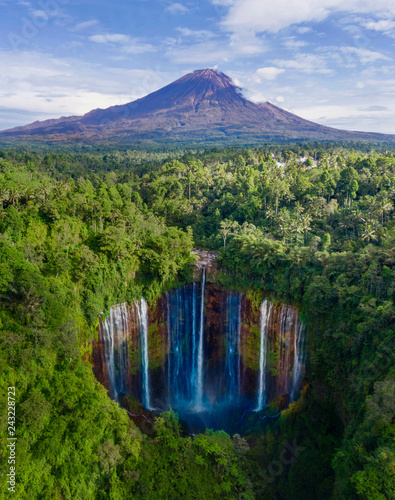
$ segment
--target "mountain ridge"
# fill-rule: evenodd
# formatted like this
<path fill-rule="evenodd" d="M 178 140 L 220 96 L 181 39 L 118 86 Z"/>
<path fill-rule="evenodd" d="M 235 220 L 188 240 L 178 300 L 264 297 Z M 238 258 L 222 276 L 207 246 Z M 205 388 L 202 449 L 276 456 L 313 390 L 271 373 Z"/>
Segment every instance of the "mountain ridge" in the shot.
<path fill-rule="evenodd" d="M 226 74 L 208 68 L 192 72 L 156 91 L 132 102 L 103 109 L 95 109 L 82 116 L 72 116 L 36 122 L 0 132 L 0 139 L 13 137 L 36 138 L 58 142 L 70 140 L 129 140 L 160 139 L 175 140 L 268 140 L 314 140 L 323 141 L 338 140 L 395 141 L 395 135 L 348 131 L 341 130 L 317 124 L 286 111 L 268 102 L 256 104 L 243 97 L 240 90 Z"/>

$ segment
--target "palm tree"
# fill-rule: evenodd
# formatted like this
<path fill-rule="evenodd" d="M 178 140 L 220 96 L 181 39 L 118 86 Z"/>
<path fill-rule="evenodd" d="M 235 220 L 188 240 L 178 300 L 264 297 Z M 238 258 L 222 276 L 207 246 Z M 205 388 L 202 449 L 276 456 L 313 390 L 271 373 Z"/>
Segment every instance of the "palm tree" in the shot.
<path fill-rule="evenodd" d="M 385 214 L 393 210 L 393 204 L 391 200 L 387 197 L 386 197 L 379 199 L 376 205 L 376 208 L 381 218 L 382 225 L 384 225 L 384 214 Z"/>
<path fill-rule="evenodd" d="M 363 232 L 361 236 L 361 239 L 364 241 L 370 242 L 371 240 L 373 241 L 377 241 L 378 238 L 376 234 L 376 228 L 370 224 L 368 222 L 365 227 Z"/>
<path fill-rule="evenodd" d="M 67 181 L 62 181 L 58 183 L 57 184 L 54 191 L 55 191 L 55 194 L 56 198 L 60 198 L 64 197 L 66 193 L 70 190 L 71 187 L 69 182 L 66 180 Z"/>
<path fill-rule="evenodd" d="M 30 201 L 34 199 L 35 193 L 33 189 L 34 188 L 28 187 L 23 191 L 22 196 L 23 199 L 24 197 L 26 205 L 29 201 Z"/>
<path fill-rule="evenodd" d="M 350 216 L 350 214 L 346 212 L 348 211 L 342 210 L 340 216 L 341 218 L 339 222 L 339 227 L 345 231 L 346 239 L 348 236 L 348 229 L 353 226 L 351 226 L 349 218 Z"/>
<path fill-rule="evenodd" d="M 307 236 L 308 231 L 310 231 L 311 225 L 311 217 L 308 215 L 307 215 L 303 217 L 302 218 L 300 222 L 300 227 L 304 235 L 304 239 L 303 242 L 305 245 L 305 240 Z"/>
<path fill-rule="evenodd" d="M 0 187 L 0 198 L 1 206 L 2 210 L 3 208 L 4 201 L 8 200 L 9 196 L 9 190 L 4 187 Z"/>
<path fill-rule="evenodd" d="M 53 187 L 51 183 L 47 182 L 43 182 L 40 187 L 39 190 L 39 195 L 45 205 L 45 201 L 46 202 L 48 196 L 51 192 Z"/>
<path fill-rule="evenodd" d="M 9 192 L 8 200 L 12 205 L 18 204 L 18 202 L 21 197 L 21 192 L 16 188 L 11 188 Z"/>
<path fill-rule="evenodd" d="M 300 215 L 304 212 L 304 208 L 300 203 L 298 200 L 295 205 L 294 209 L 298 215 Z"/>

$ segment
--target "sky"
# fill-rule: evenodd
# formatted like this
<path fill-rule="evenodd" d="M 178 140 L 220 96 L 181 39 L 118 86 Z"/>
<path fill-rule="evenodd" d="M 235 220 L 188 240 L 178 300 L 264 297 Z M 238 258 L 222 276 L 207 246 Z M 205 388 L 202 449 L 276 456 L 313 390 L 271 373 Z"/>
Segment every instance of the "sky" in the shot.
<path fill-rule="evenodd" d="M 0 130 L 60 116 L 81 115 L 93 109 L 130 102 L 160 88 L 193 70 L 205 68 L 215 68 L 227 74 L 240 86 L 245 97 L 255 102 L 267 101 L 309 120 L 337 128 L 395 134 L 395 0 L 208 0 L 191 1 L 147 0 L 0 0 Z"/>

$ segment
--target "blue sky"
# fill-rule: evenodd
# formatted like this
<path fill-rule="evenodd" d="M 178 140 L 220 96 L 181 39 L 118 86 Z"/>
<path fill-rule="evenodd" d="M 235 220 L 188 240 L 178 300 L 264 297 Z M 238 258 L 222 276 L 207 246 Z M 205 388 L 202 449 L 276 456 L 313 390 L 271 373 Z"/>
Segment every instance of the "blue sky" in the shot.
<path fill-rule="evenodd" d="M 215 67 L 229 75 L 241 86 L 246 97 L 256 102 L 268 101 L 303 117 L 322 124 L 346 129 L 395 133 L 395 0 L 254 0 L 209 0 L 173 2 L 169 0 L 118 0 L 111 2 L 99 0 L 0 0 L 0 130 L 38 120 L 84 113 L 96 108 L 125 103 L 147 94 L 196 69 Z"/>

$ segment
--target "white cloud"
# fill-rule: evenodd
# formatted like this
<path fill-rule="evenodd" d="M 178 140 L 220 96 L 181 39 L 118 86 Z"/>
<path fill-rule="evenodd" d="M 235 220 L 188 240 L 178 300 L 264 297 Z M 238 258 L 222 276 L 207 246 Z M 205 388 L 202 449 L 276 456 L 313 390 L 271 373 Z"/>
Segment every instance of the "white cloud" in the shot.
<path fill-rule="evenodd" d="M 350 116 L 355 114 L 356 110 L 353 106 L 338 105 L 332 104 L 326 105 L 320 105 L 308 107 L 298 108 L 294 111 L 297 115 L 313 121 L 326 121 L 332 119 L 346 118 Z"/>
<path fill-rule="evenodd" d="M 61 116 L 81 115 L 93 109 L 107 107 L 132 101 L 156 90 L 175 79 L 176 74 L 134 69 L 108 68 L 73 59 L 62 60 L 39 52 L 28 52 L 16 54 L 11 51 L 0 51 L 0 67 L 13 67 L 13 72 L 1 72 L 0 77 L 0 106 L 1 110 L 0 129 L 8 128 L 33 122 L 38 119 L 57 118 Z"/>
<path fill-rule="evenodd" d="M 47 13 L 43 10 L 35 9 L 31 9 L 30 11 L 30 15 L 31 15 L 33 19 L 36 19 L 39 23 L 40 21 L 41 20 L 47 20 L 48 18 L 48 17 Z"/>
<path fill-rule="evenodd" d="M 172 4 L 168 6 L 165 10 L 170 13 L 174 15 L 179 14 L 184 14 L 188 12 L 189 12 L 189 8 L 184 5 L 180 3 L 172 3 Z"/>
<path fill-rule="evenodd" d="M 298 33 L 301 34 L 305 34 L 312 31 L 312 28 L 308 27 L 299 27 L 297 30 Z"/>
<path fill-rule="evenodd" d="M 103 34 L 93 35 L 88 37 L 89 40 L 95 43 L 109 45 L 116 45 L 120 46 L 123 52 L 130 54 L 138 54 L 148 52 L 153 52 L 157 50 L 153 45 L 144 42 L 140 39 L 131 37 L 127 35 L 114 33 L 116 34 Z"/>
<path fill-rule="evenodd" d="M 243 94 L 249 99 L 256 103 L 268 101 L 292 113 L 321 124 L 349 130 L 360 130 L 370 132 L 395 133 L 395 81 L 392 76 L 395 69 L 388 73 L 388 78 L 365 79 L 362 73 L 360 77 L 364 83 L 364 87 L 356 88 L 356 83 L 353 77 L 338 81 L 334 87 L 332 78 L 328 79 L 325 75 L 317 78 L 313 75 L 297 74 L 297 72 L 287 71 L 275 80 L 266 80 L 259 83 L 255 80 L 256 72 L 230 72 L 230 76 L 235 77 L 240 81 L 243 88 Z"/>
<path fill-rule="evenodd" d="M 229 46 L 231 51 L 232 51 L 232 55 L 239 56 L 250 56 L 259 54 L 265 51 L 266 49 L 262 40 L 256 37 L 254 33 L 248 32 L 244 32 L 242 33 L 233 33 L 230 38 L 230 42 Z"/>
<path fill-rule="evenodd" d="M 333 74 L 333 70 L 327 67 L 327 62 L 323 57 L 313 54 L 298 54 L 295 58 L 287 60 L 283 60 L 277 59 L 272 62 L 277 66 L 282 67 L 288 69 L 292 69 L 303 73 L 314 74 L 319 74 L 328 75 Z"/>
<path fill-rule="evenodd" d="M 82 31 L 89 28 L 94 26 L 98 24 L 98 21 L 96 20 L 89 20 L 91 21 L 82 22 L 77 24 L 74 29 L 76 31 Z"/>
<path fill-rule="evenodd" d="M 257 83 L 262 83 L 263 80 L 275 80 L 280 74 L 284 73 L 285 70 L 281 68 L 275 67 L 264 67 L 258 69 L 255 74 L 252 78 Z"/>
<path fill-rule="evenodd" d="M 308 43 L 304 41 L 300 40 L 298 40 L 294 37 L 289 37 L 284 39 L 283 44 L 286 48 L 292 50 L 296 50 L 300 48 L 308 45 Z"/>
<path fill-rule="evenodd" d="M 355 57 L 363 64 L 371 63 L 382 60 L 391 60 L 389 57 L 382 54 L 381 53 L 355 47 L 340 47 L 340 50 L 346 57 L 350 56 Z"/>
<path fill-rule="evenodd" d="M 188 45 L 171 43 L 166 54 L 173 63 L 177 64 L 198 65 L 209 66 L 223 62 L 227 62 L 242 57 L 259 55 L 266 50 L 262 41 L 257 38 L 252 33 L 240 34 L 234 33 L 227 39 L 215 41 L 211 40 L 201 41 Z"/>
<path fill-rule="evenodd" d="M 176 64 L 200 65 L 205 66 L 214 64 L 228 60 L 229 51 L 227 50 L 219 44 L 212 42 L 204 42 L 195 44 L 189 46 L 185 46 L 170 48 L 166 53 L 172 62 Z"/>
<path fill-rule="evenodd" d="M 213 4 L 229 6 L 229 10 L 223 22 L 224 27 L 232 31 L 251 30 L 258 32 L 277 32 L 286 27 L 305 22 L 315 22 L 322 21 L 332 13 L 337 12 L 364 13 L 371 13 L 385 10 L 395 14 L 395 5 L 393 0 L 377 0 L 373 2 L 369 0 L 334 0 L 300 0 L 296 1 L 284 0 L 278 0 L 274 2 L 270 0 L 236 0 L 231 2 L 218 0 L 212 0 Z"/>
<path fill-rule="evenodd" d="M 368 112 L 375 112 L 386 111 L 390 109 L 386 106 L 369 105 L 371 106 L 363 107 L 359 108 L 359 111 Z"/>
<path fill-rule="evenodd" d="M 106 44 L 109 43 L 120 43 L 120 44 L 129 42 L 130 38 L 129 36 L 121 34 L 103 34 L 99 35 L 94 35 L 89 37 L 89 40 L 93 41 L 93 42 Z"/>
<path fill-rule="evenodd" d="M 227 6 L 231 6 L 236 4 L 237 2 L 237 0 L 212 0 L 212 2 L 214 5 Z"/>
<path fill-rule="evenodd" d="M 379 21 L 374 21 L 364 22 L 363 25 L 368 29 L 375 31 L 380 31 L 384 32 L 395 29 L 395 21 L 391 20 L 381 20 Z"/>
<path fill-rule="evenodd" d="M 258 104 L 258 103 L 267 102 L 268 100 L 267 94 L 265 92 L 261 92 L 257 90 L 249 90 L 251 91 L 243 92 L 243 95 L 251 101 Z"/>
<path fill-rule="evenodd" d="M 208 30 L 193 30 L 189 28 L 181 27 L 176 28 L 176 29 L 182 36 L 201 40 L 205 40 L 217 36 L 212 32 Z"/>
<path fill-rule="evenodd" d="M 364 108 L 359 107 L 357 103 L 349 105 L 345 104 L 340 105 L 332 104 L 298 108 L 294 110 L 295 114 L 309 120 L 337 128 L 343 128 L 349 130 L 359 130 L 371 132 L 391 133 L 394 129 L 395 124 L 392 117 L 395 110 L 385 106 L 376 106 Z"/>
<path fill-rule="evenodd" d="M 368 30 L 373 31 L 377 33 L 381 33 L 392 38 L 395 38 L 395 20 L 391 19 L 382 19 L 378 21 L 366 21 L 362 23 L 362 26 Z"/>
<path fill-rule="evenodd" d="M 364 88 L 369 89 L 369 92 L 373 95 L 383 95 L 395 97 L 395 79 L 387 79 L 381 78 L 379 79 L 365 79 L 363 82 Z M 395 101 L 388 101 L 386 104 L 391 104 L 389 103 L 394 102 L 395 107 Z"/>

